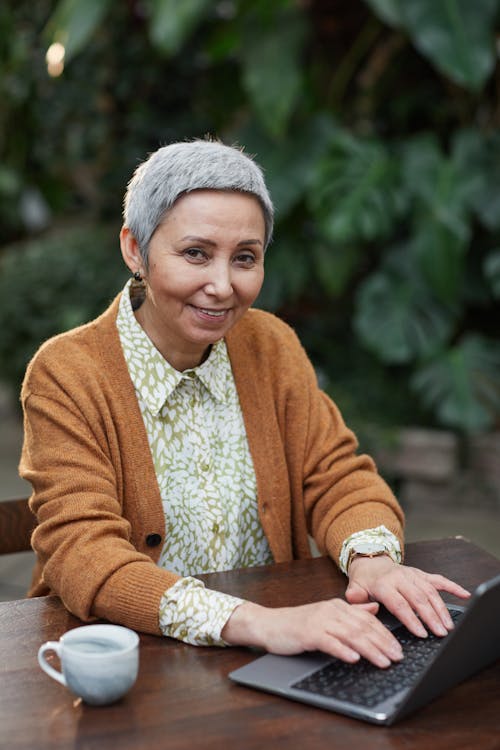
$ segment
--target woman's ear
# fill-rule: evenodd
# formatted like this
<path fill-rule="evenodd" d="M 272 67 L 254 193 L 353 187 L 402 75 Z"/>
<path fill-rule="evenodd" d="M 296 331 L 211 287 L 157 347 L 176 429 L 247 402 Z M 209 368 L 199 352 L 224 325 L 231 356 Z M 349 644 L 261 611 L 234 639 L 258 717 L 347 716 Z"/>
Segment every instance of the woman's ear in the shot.
<path fill-rule="evenodd" d="M 120 232 L 120 245 L 123 258 L 132 275 L 138 270 L 143 275 L 143 261 L 137 241 L 128 227 L 123 226 Z"/>

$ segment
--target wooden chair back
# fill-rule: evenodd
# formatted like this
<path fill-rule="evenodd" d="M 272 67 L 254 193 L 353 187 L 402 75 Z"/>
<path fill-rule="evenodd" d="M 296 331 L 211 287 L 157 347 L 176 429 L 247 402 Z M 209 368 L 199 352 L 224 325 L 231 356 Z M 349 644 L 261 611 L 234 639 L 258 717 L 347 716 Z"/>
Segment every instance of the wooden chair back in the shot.
<path fill-rule="evenodd" d="M 26 551 L 31 550 L 31 534 L 36 524 L 36 519 L 29 507 L 27 497 L 22 499 L 4 500 L 0 500 L 0 555 Z"/>

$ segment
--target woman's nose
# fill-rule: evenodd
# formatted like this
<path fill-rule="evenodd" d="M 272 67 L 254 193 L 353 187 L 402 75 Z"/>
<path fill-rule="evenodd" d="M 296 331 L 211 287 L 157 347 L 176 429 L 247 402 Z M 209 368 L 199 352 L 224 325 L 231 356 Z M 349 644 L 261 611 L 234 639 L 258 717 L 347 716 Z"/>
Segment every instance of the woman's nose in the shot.
<path fill-rule="evenodd" d="M 206 293 L 219 298 L 227 298 L 233 293 L 231 269 L 224 263 L 215 263 L 210 269 L 208 278 L 205 287 Z"/>

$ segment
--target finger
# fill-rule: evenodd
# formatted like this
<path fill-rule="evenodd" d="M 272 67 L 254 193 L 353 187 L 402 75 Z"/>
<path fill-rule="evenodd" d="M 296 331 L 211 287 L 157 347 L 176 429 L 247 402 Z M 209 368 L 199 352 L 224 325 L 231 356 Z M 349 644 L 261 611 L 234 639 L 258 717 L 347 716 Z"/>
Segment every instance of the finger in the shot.
<path fill-rule="evenodd" d="M 354 634 L 349 636 L 349 640 L 348 647 L 354 649 L 361 656 L 379 668 L 386 668 L 390 666 L 393 661 L 398 661 L 404 658 L 400 644 L 396 640 L 387 642 L 385 638 L 381 638 L 375 633 L 366 632 L 362 634 Z"/>
<path fill-rule="evenodd" d="M 364 588 L 354 581 L 350 581 L 347 587 L 346 591 L 345 596 L 348 602 L 352 604 L 364 603 L 369 601 L 369 594 Z"/>
<path fill-rule="evenodd" d="M 351 605 L 350 610 L 338 612 L 336 620 L 328 630 L 329 634 L 355 650 L 362 656 L 378 667 L 385 668 L 389 666 L 391 662 L 400 660 L 403 655 L 401 647 L 390 631 L 367 610 L 362 608 L 363 605 L 354 609 Z"/>
<path fill-rule="evenodd" d="M 448 611 L 443 601 L 437 592 L 431 587 L 427 589 L 414 586 L 410 593 L 406 597 L 409 604 L 418 616 L 423 624 L 428 627 L 433 634 L 437 636 L 443 637 L 454 627 Z"/>
<path fill-rule="evenodd" d="M 448 587 L 456 590 L 456 584 L 439 575 L 431 574 L 415 569 L 407 569 L 409 576 L 399 585 L 399 591 L 423 622 L 431 631 L 435 635 L 442 637 L 454 628 L 452 619 L 446 606 L 438 591 Z M 465 590 L 458 586 L 458 589 Z"/>
<path fill-rule="evenodd" d="M 471 592 L 454 582 L 438 574 L 429 574 L 425 574 L 428 581 L 439 591 L 444 591 L 460 598 L 468 598 L 471 596 Z"/>
<path fill-rule="evenodd" d="M 416 584 L 412 597 L 407 597 L 413 607 L 421 619 L 436 636 L 445 636 L 454 626 L 448 609 L 445 603 L 434 586 L 424 579 L 423 581 Z"/>
<path fill-rule="evenodd" d="M 380 582 L 377 588 L 378 599 L 413 633 L 419 637 L 426 637 L 425 625 L 437 636 L 444 636 L 454 627 L 448 611 L 437 589 L 443 586 L 455 588 L 455 584 L 440 575 L 429 574 L 414 568 L 401 566 L 397 571 L 397 576 L 393 576 L 388 580 Z"/>
<path fill-rule="evenodd" d="M 354 606 L 363 610 L 369 612 L 374 615 L 378 613 L 380 606 L 377 602 L 369 602 L 365 603 L 355 604 Z"/>
<path fill-rule="evenodd" d="M 355 663 L 362 656 L 378 667 L 385 668 L 391 664 L 390 658 L 376 645 L 369 642 L 365 635 L 361 636 L 353 633 L 343 632 L 339 629 L 338 624 L 334 631 L 325 631 L 319 646 L 320 650 L 330 655 L 338 658 L 349 663 Z"/>
<path fill-rule="evenodd" d="M 391 592 L 387 597 L 381 598 L 383 604 L 410 632 L 419 637 L 426 638 L 428 634 L 421 621 L 408 601 L 406 596 L 396 590 Z"/>
<path fill-rule="evenodd" d="M 330 633 L 325 633 L 322 643 L 319 646 L 320 650 L 329 655 L 348 663 L 355 663 L 359 661 L 361 657 L 360 653 L 349 645 L 345 643 L 336 636 Z"/>

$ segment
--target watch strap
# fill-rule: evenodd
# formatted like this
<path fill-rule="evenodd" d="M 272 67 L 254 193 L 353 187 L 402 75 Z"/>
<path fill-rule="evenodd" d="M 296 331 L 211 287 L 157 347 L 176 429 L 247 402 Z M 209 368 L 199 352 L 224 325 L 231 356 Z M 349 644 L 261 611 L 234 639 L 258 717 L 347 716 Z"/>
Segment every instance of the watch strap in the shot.
<path fill-rule="evenodd" d="M 395 563 L 400 563 L 402 560 L 402 551 L 400 542 L 397 536 L 383 525 L 359 531 L 353 533 L 344 540 L 338 562 L 340 570 L 346 575 L 350 554 L 353 547 L 359 547 L 359 543 L 376 544 L 379 548 L 384 549 Z"/>
<path fill-rule="evenodd" d="M 373 552 L 367 553 L 358 552 L 354 546 L 350 551 L 346 567 L 347 573 L 348 573 L 350 565 L 353 559 L 361 557 L 368 558 L 373 558 L 383 556 L 387 556 L 392 558 L 388 550 L 386 549 L 381 549 Z"/>

